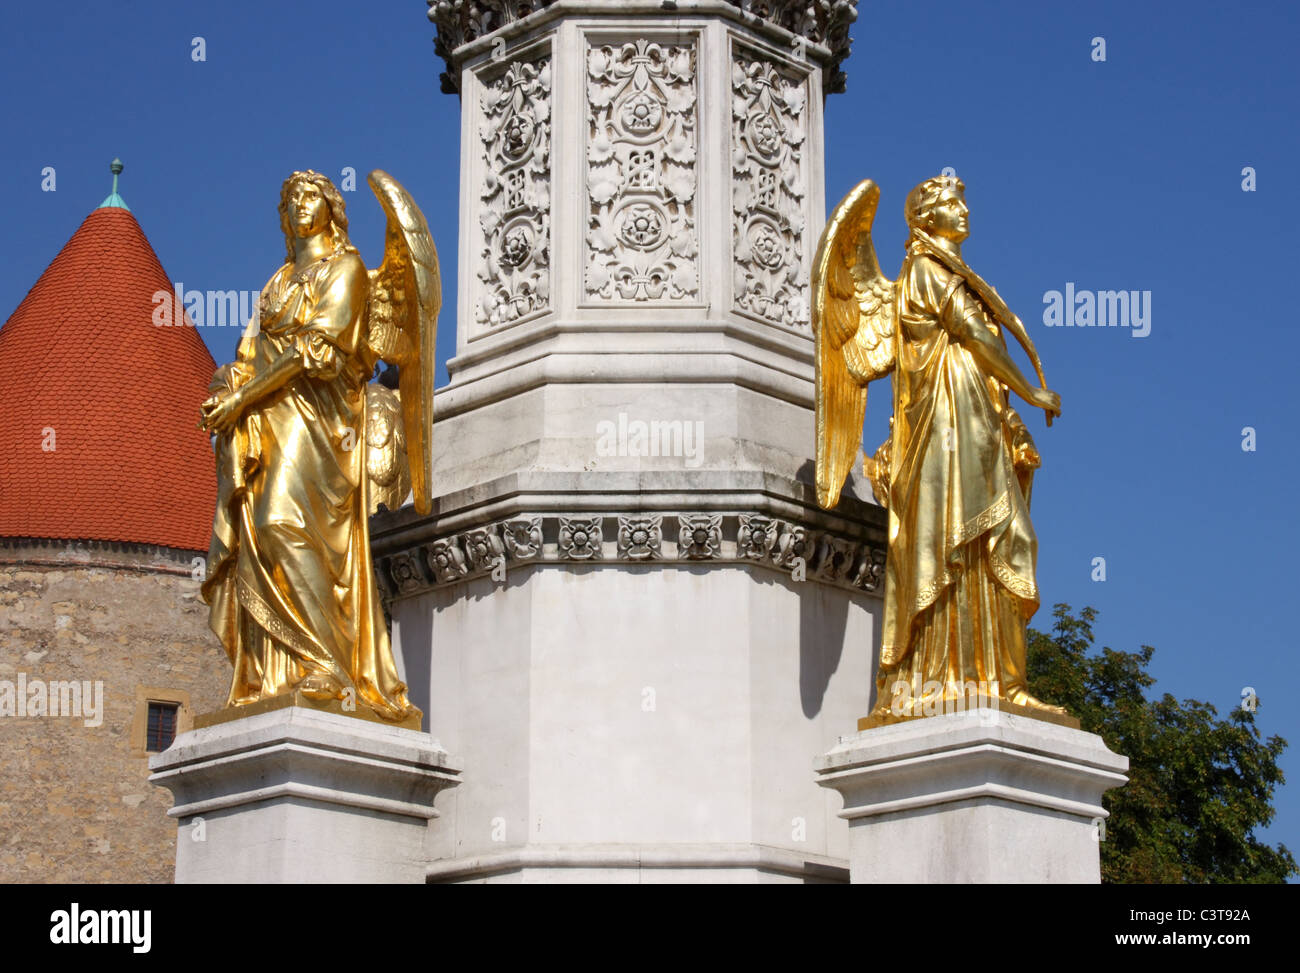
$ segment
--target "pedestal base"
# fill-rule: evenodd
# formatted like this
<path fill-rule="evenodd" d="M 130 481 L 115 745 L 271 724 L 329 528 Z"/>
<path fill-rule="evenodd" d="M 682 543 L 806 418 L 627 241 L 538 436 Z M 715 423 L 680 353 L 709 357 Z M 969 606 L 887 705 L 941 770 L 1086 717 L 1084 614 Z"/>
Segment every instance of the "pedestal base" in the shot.
<path fill-rule="evenodd" d="M 1099 883 L 1099 841 L 1106 812 L 1100 804 L 1103 792 L 1127 782 L 1128 758 L 1111 753 L 1098 735 L 994 710 L 976 710 L 875 728 L 850 736 L 817 761 L 818 783 L 841 792 L 850 829 L 850 874 L 852 883 Z"/>
<path fill-rule="evenodd" d="M 424 844 L 437 792 L 458 783 L 458 770 L 428 734 L 316 710 L 288 707 L 200 728 L 179 736 L 170 749 L 151 758 L 152 782 L 170 789 L 176 801 L 169 814 L 178 819 L 176 883 L 423 882 L 428 859 Z"/>
<path fill-rule="evenodd" d="M 686 884 L 844 884 L 849 876 L 841 861 L 823 856 L 797 854 L 781 848 L 752 844 L 670 844 L 628 845 L 595 843 L 583 845 L 532 845 L 510 849 L 494 854 L 436 862 L 428 870 L 429 883 L 526 884 Z"/>

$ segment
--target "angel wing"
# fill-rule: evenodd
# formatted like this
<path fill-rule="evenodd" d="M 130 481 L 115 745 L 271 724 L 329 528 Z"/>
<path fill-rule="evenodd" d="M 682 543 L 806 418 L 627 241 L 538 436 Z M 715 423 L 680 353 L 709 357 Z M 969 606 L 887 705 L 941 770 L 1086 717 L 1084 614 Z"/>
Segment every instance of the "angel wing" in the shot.
<path fill-rule="evenodd" d="M 392 511 L 399 508 L 411 490 L 411 475 L 407 457 L 405 433 L 402 424 L 402 412 L 398 393 L 377 381 L 366 384 L 366 465 L 370 488 L 369 511 L 373 515 L 381 504 Z"/>
<path fill-rule="evenodd" d="M 858 184 L 833 211 L 821 235 L 813 267 L 812 286 L 812 324 L 816 345 L 816 486 L 818 503 L 827 510 L 834 507 L 861 445 L 868 383 L 891 372 L 895 363 L 896 284 L 882 273 L 870 236 L 879 197 L 879 187 L 869 179 Z"/>
<path fill-rule="evenodd" d="M 398 367 L 398 393 L 415 509 L 422 514 L 431 510 L 431 435 L 437 316 L 441 305 L 441 279 L 436 249 L 423 214 L 405 189 L 383 170 L 373 170 L 367 179 L 387 216 L 384 260 L 379 268 L 369 271 L 371 284 L 366 342 L 374 361 L 381 360 Z"/>

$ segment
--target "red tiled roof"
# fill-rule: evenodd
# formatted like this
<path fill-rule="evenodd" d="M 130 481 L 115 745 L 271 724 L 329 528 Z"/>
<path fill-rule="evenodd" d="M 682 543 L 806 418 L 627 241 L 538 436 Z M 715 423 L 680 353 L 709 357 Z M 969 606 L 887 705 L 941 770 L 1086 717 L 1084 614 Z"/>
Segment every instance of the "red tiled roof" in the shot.
<path fill-rule="evenodd" d="M 195 426 L 215 366 L 214 361 L 183 307 L 170 296 L 172 319 L 182 326 L 155 326 L 153 294 L 174 288 L 134 216 L 127 209 L 112 207 L 93 210 L 0 330 L 0 536 L 121 541 L 207 551 L 216 496 L 214 460 L 208 436 Z"/>

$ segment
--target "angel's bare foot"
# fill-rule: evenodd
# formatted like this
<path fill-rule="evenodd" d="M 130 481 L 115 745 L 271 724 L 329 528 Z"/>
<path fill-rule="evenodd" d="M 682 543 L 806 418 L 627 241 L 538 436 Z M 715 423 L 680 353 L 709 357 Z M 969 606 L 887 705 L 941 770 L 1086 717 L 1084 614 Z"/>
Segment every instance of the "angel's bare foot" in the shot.
<path fill-rule="evenodd" d="M 320 700 L 329 700 L 341 697 L 341 686 L 333 677 L 320 673 L 315 673 L 306 676 L 294 687 L 305 696 L 311 699 Z"/>
<path fill-rule="evenodd" d="M 1014 704 L 1062 716 L 1068 715 L 1064 707 L 1053 705 L 1042 701 L 1021 690 L 1011 694 L 1008 701 Z"/>

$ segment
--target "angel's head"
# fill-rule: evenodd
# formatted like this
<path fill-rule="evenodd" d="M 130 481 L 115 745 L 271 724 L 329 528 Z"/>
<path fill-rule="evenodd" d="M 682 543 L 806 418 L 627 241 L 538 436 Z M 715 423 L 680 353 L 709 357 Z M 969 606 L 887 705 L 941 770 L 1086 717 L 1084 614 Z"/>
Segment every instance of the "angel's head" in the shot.
<path fill-rule="evenodd" d="M 964 197 L 964 184 L 954 176 L 939 176 L 925 180 L 910 192 L 905 203 L 905 214 L 909 227 L 922 230 L 933 235 L 959 243 L 969 237 L 969 212 Z"/>
<path fill-rule="evenodd" d="M 343 197 L 328 177 L 312 170 L 294 172 L 283 182 L 279 207 L 280 219 L 289 261 L 294 261 L 294 238 L 305 238 L 327 232 L 331 235 L 333 251 L 355 251 L 349 240 L 347 230 L 348 224 Z"/>

